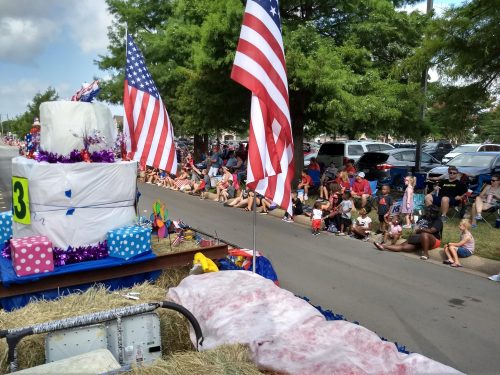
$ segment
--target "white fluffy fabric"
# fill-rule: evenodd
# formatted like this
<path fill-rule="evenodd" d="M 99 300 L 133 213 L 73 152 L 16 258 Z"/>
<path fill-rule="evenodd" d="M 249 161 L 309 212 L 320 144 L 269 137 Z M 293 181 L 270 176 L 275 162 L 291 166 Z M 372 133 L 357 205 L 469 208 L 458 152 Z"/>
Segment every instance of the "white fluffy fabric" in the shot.
<path fill-rule="evenodd" d="M 186 277 L 178 286 L 169 290 L 168 295 L 173 301 L 182 305 L 192 312 L 200 323 L 205 340 L 203 346 L 204 350 L 213 348 L 223 344 L 244 343 L 249 345 L 253 360 L 261 369 L 290 374 L 402 374 L 460 374 L 458 371 L 419 354 L 406 355 L 398 352 L 396 346 L 392 343 L 382 341 L 375 333 L 361 326 L 343 321 L 328 321 L 310 304 L 287 291 L 278 287 L 271 281 L 247 271 L 223 271 Z M 195 342 L 195 335 L 191 331 L 191 339 Z"/>
<path fill-rule="evenodd" d="M 45 102 L 40 105 L 40 120 L 41 124 L 40 141 L 40 148 L 45 151 L 59 154 L 65 156 L 75 149 L 80 150 L 84 148 L 83 139 L 83 135 L 90 135 L 97 130 L 100 135 L 104 137 L 104 142 L 89 146 L 90 152 L 113 148 L 117 134 L 117 130 L 113 120 L 111 112 L 106 105 L 99 103 L 92 103 L 72 101 L 53 101 L 51 102 Z M 75 137 L 73 133 L 79 136 Z"/>
<path fill-rule="evenodd" d="M 42 234 L 48 237 L 55 246 L 65 249 L 70 246 L 74 247 L 94 244 L 104 240 L 108 231 L 120 227 L 131 225 L 135 219 L 135 212 L 134 205 L 136 190 L 137 162 L 95 163 L 51 164 L 44 162 L 40 163 L 23 157 L 17 157 L 12 160 L 12 175 L 28 178 L 31 219 L 31 224 L 27 225 L 13 222 L 13 238 Z M 69 208 L 76 208 L 71 216 L 66 214 Z M 71 191 L 71 197 L 66 196 L 65 191 Z"/>

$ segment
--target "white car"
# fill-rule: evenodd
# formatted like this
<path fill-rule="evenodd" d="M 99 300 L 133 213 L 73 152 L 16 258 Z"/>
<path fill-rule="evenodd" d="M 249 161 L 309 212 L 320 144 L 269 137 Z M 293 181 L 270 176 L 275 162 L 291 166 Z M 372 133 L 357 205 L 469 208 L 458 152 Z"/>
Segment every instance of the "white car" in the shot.
<path fill-rule="evenodd" d="M 304 167 L 308 167 L 310 163 L 311 158 L 317 158 L 318 153 L 317 152 L 313 152 L 308 154 L 304 157 Z"/>
<path fill-rule="evenodd" d="M 459 146 L 458 146 L 450 152 L 443 157 L 442 162 L 444 164 L 448 163 L 450 160 L 459 155 L 466 152 L 475 152 L 496 151 L 500 151 L 500 144 L 464 144 Z"/>

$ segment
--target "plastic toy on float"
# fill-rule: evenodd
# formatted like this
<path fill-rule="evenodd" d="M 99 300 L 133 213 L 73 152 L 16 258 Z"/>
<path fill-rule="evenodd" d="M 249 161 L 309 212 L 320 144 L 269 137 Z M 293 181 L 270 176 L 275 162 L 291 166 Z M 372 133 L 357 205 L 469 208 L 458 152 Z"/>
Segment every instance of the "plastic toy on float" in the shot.
<path fill-rule="evenodd" d="M 99 90 L 97 80 L 77 91 L 71 101 L 55 101 L 45 102 L 40 105 L 40 120 L 36 119 L 26 139 L 28 148 L 26 156 L 20 156 L 12 159 L 13 213 L 1 213 L 6 218 L 0 221 L 1 233 L 11 232 L 13 241 L 7 242 L 9 238 L 3 238 L 3 257 L 12 256 L 17 276 L 27 275 L 52 271 L 51 267 L 39 267 L 50 260 L 57 266 L 108 257 L 106 241 L 116 230 L 134 226 L 135 217 L 137 161 L 115 159 L 115 144 L 117 137 L 117 129 L 110 110 L 105 104 L 92 102 Z M 151 250 L 150 242 L 140 243 L 141 252 L 126 246 L 111 255 L 124 259 Z M 136 235 L 135 230 L 130 229 L 126 236 Z M 40 258 L 38 253 L 43 253 L 44 257 Z"/>

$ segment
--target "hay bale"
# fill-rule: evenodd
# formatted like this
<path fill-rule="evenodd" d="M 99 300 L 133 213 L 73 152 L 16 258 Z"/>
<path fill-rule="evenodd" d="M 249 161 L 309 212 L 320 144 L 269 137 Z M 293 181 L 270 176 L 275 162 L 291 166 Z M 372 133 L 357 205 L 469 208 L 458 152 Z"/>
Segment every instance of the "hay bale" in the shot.
<path fill-rule="evenodd" d="M 169 268 L 163 271 L 159 277 L 153 284 L 162 288 L 167 289 L 178 286 L 182 279 L 188 276 L 191 268 L 191 264 L 186 266 L 176 267 Z"/>
<path fill-rule="evenodd" d="M 93 287 L 82 293 L 69 295 L 53 301 L 33 301 L 23 308 L 10 312 L 0 311 L 0 328 L 11 328 L 22 327 L 44 322 L 80 315 L 147 302 L 162 301 L 166 299 L 166 290 L 160 286 L 144 283 L 134 286 L 133 288 L 110 292 L 102 286 Z M 160 317 L 162 345 L 165 350 L 161 353 L 165 356 L 177 351 L 192 350 L 193 346 L 189 338 L 189 322 L 180 314 L 171 310 L 161 309 L 156 310 Z M 18 345 L 18 360 L 19 368 L 27 368 L 45 363 L 44 346 L 45 334 L 30 336 L 22 340 Z M 8 348 L 5 340 L 0 340 L 0 371 L 5 372 L 8 367 L 7 358 Z M 121 295 L 131 291 L 139 293 L 140 301 L 125 299 Z"/>
<path fill-rule="evenodd" d="M 201 248 L 198 243 L 194 240 L 185 240 L 178 245 L 174 247 L 171 243 L 177 238 L 177 234 L 172 234 L 170 238 L 159 238 L 156 236 L 151 236 L 151 245 L 153 252 L 157 255 L 161 255 L 170 254 L 190 250 L 197 249 Z"/>
<path fill-rule="evenodd" d="M 262 374 L 250 359 L 247 347 L 243 345 L 227 345 L 214 349 L 201 352 L 191 351 L 176 353 L 164 359 L 159 360 L 152 364 L 147 366 L 134 368 L 129 374 L 138 375 L 155 375 L 161 373 L 172 375 L 204 375 L 208 374 L 215 375 L 238 374 L 243 375 L 253 375 Z"/>

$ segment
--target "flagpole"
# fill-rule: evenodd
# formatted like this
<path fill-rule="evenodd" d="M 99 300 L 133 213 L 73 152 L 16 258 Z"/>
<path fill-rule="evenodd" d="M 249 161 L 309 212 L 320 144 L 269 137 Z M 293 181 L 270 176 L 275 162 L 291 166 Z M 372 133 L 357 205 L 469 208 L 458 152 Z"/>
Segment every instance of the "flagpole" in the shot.
<path fill-rule="evenodd" d="M 252 204 L 253 214 L 253 245 L 252 266 L 252 272 L 255 273 L 256 271 L 256 216 L 257 218 L 256 209 L 256 199 L 257 199 L 256 195 L 256 191 L 254 189 L 253 206 Z"/>

